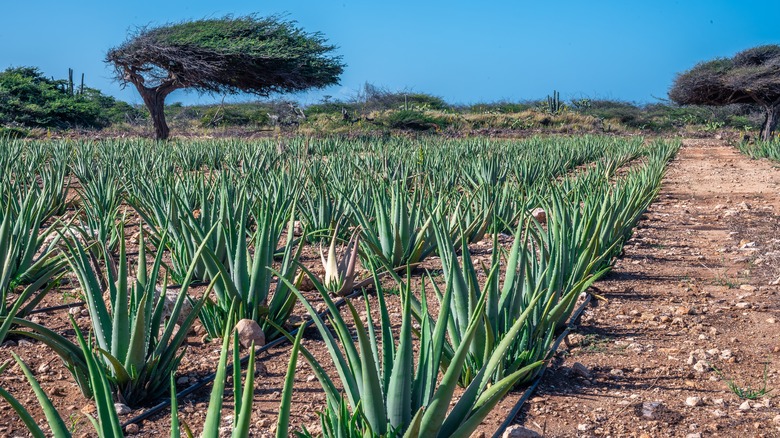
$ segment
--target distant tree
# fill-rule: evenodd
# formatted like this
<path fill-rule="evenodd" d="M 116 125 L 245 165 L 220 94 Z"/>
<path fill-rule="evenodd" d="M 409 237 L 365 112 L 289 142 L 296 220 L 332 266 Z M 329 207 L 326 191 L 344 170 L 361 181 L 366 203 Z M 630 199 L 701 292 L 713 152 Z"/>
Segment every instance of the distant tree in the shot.
<path fill-rule="evenodd" d="M 202 92 L 234 94 L 244 92 L 265 96 L 277 92 L 294 92 L 336 84 L 344 66 L 340 57 L 329 55 L 336 47 L 327 44 L 321 33 L 305 33 L 292 22 L 274 16 L 262 18 L 252 15 L 243 17 L 228 17 L 169 24 L 153 28 L 142 28 L 121 45 L 108 51 L 106 61 L 115 66 L 117 78 L 123 84 L 132 83 L 137 89 L 150 112 L 157 139 L 167 139 L 169 132 L 164 113 L 164 99 L 176 89 L 189 88 Z"/>
<path fill-rule="evenodd" d="M 20 125 L 32 128 L 51 128 L 64 129 L 78 127 L 99 128 L 107 126 L 111 121 L 120 121 L 125 113 L 135 111 L 132 107 L 100 92 L 95 89 L 82 86 L 75 92 L 72 82 L 45 77 L 36 67 L 13 67 L 0 72 L 0 125 Z"/>
<path fill-rule="evenodd" d="M 780 116 L 780 45 L 766 45 L 745 50 L 730 58 L 721 58 L 698 64 L 690 70 L 678 75 L 669 93 L 669 97 L 676 103 L 685 105 L 690 104 L 706 105 L 753 104 L 764 108 L 765 118 L 761 133 L 761 140 L 768 140 L 776 127 Z"/>

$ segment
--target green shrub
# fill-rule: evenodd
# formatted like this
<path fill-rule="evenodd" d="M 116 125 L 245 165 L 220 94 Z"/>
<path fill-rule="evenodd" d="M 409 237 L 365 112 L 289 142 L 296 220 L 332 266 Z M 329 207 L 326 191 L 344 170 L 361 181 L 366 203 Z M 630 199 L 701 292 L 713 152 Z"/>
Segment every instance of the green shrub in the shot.
<path fill-rule="evenodd" d="M 391 112 L 387 115 L 386 120 L 387 125 L 391 128 L 405 130 L 424 131 L 434 129 L 444 129 L 449 123 L 445 118 L 433 116 L 420 111 L 412 110 L 401 110 Z"/>
<path fill-rule="evenodd" d="M 17 127 L 0 126 L 0 138 L 23 138 L 29 136 L 29 131 L 25 129 Z"/>
<path fill-rule="evenodd" d="M 535 107 L 534 102 L 518 102 L 498 101 L 500 102 L 488 103 L 479 103 L 463 107 L 460 111 L 467 113 L 475 113 L 479 114 L 488 113 L 517 113 L 531 109 Z"/>
<path fill-rule="evenodd" d="M 118 103 L 114 98 L 104 95 L 97 90 L 85 87 L 77 92 L 73 92 L 67 81 L 46 78 L 36 67 L 16 67 L 0 72 L 0 125 L 12 125 L 28 127 L 65 129 L 75 127 L 101 128 L 106 126 L 115 119 L 125 117 L 118 115 L 123 111 L 128 111 L 133 108 L 125 103 Z"/>
<path fill-rule="evenodd" d="M 204 127 L 227 126 L 261 126 L 268 125 L 270 121 L 268 114 L 268 108 L 257 104 L 233 104 L 231 105 L 218 105 L 205 107 L 200 118 L 200 125 Z"/>

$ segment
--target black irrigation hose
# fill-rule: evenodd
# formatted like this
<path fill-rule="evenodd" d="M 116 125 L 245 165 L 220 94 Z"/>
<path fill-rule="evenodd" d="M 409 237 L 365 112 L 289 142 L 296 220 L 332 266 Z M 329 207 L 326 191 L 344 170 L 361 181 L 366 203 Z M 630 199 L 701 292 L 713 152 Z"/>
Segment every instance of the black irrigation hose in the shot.
<path fill-rule="evenodd" d="M 27 314 L 33 314 L 46 313 L 54 311 L 66 309 L 74 307 L 79 307 L 87 304 L 83 301 L 76 302 L 60 305 L 36 309 Z M 194 282 L 188 287 L 193 287 L 206 286 L 210 283 L 206 282 Z M 180 289 L 183 285 L 179 284 L 175 284 L 166 286 L 166 290 L 171 289 Z"/>
<path fill-rule="evenodd" d="M 492 438 L 501 438 L 504 432 L 513 422 L 527 400 L 531 397 L 541 381 L 548 367 L 545 366 L 535 380 L 523 393 L 504 421 L 499 427 Z M 588 294 L 585 300 L 580 306 L 572 315 L 566 328 L 556 339 L 547 357 L 550 358 L 554 355 L 563 339 L 567 336 L 576 322 L 592 299 L 592 295 Z"/>
<path fill-rule="evenodd" d="M 46 313 L 59 310 L 68 309 L 74 307 L 79 307 L 84 305 L 85 303 L 84 301 L 75 302 L 61 305 L 60 305 L 37 309 L 31 311 L 27 314 L 33 314 Z"/>
<path fill-rule="evenodd" d="M 166 408 L 171 404 L 171 399 L 166 399 L 140 414 L 122 423 L 122 428 L 127 426 L 144 420 L 160 412 Z M 177 393 L 176 398 L 184 397 L 202 388 L 214 380 L 217 372 L 213 372 L 202 378 L 197 382 Z M 288 340 L 287 336 L 282 336 L 274 340 L 255 350 L 256 355 L 282 344 Z M 358 296 L 362 294 L 362 289 L 353 291 L 352 293 L 338 300 L 334 304 L 337 309 L 344 305 L 350 299 Z M 305 330 L 313 323 L 313 319 L 310 318 L 294 330 L 290 332 L 290 335 L 295 336 L 299 330 Z M 329 309 L 327 309 L 318 314 L 321 319 L 329 314 Z M 240 359 L 240 364 L 248 363 L 249 358 L 249 354 Z M 232 362 L 227 365 L 228 369 L 232 366 Z"/>

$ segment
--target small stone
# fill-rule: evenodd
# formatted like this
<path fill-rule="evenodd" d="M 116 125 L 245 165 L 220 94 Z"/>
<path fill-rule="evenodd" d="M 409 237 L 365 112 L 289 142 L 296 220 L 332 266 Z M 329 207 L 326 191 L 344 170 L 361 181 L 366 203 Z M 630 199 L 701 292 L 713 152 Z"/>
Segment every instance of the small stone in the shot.
<path fill-rule="evenodd" d="M 752 285 L 746 284 L 744 284 L 740 286 L 740 290 L 741 290 L 749 292 L 754 292 L 756 289 L 756 287 Z"/>
<path fill-rule="evenodd" d="M 93 403 L 89 403 L 82 408 L 81 407 L 80 412 L 86 415 L 91 415 L 95 414 L 97 410 L 94 404 Z"/>
<path fill-rule="evenodd" d="M 571 368 L 573 373 L 586 379 L 590 379 L 591 375 L 591 374 L 589 370 L 586 366 L 579 362 L 575 362 L 572 366 Z"/>
<path fill-rule="evenodd" d="M 624 374 L 623 370 L 619 369 L 614 369 L 610 370 L 610 375 L 618 377 L 623 376 Z"/>
<path fill-rule="evenodd" d="M 531 429 L 518 425 L 512 425 L 505 430 L 501 438 L 541 438 L 542 435 Z"/>
<path fill-rule="evenodd" d="M 687 315 L 691 314 L 691 310 L 689 307 L 681 306 L 676 309 L 675 312 L 676 315 Z"/>
<path fill-rule="evenodd" d="M 546 213 L 544 209 L 540 208 L 535 208 L 531 213 L 531 214 L 536 221 L 543 225 L 546 224 L 547 220 Z"/>
<path fill-rule="evenodd" d="M 747 401 L 745 401 L 739 406 L 739 410 L 745 411 L 750 409 L 751 407 L 749 402 Z"/>
<path fill-rule="evenodd" d="M 137 434 L 139 431 L 139 426 L 133 422 L 125 427 L 125 433 L 130 434 Z"/>
<path fill-rule="evenodd" d="M 686 398 L 685 403 L 687 406 L 694 407 L 699 406 L 703 404 L 702 400 L 700 397 L 692 396 Z"/>
<path fill-rule="evenodd" d="M 691 433 L 686 435 L 686 438 L 701 438 L 701 433 L 697 433 L 699 432 L 695 433 Z"/>
<path fill-rule="evenodd" d="M 780 424 L 780 415 L 776 415 L 773 419 L 773 423 L 778 424 Z"/>
<path fill-rule="evenodd" d="M 50 365 L 47 363 L 42 363 L 37 369 L 38 373 L 45 373 L 50 369 Z"/>
<path fill-rule="evenodd" d="M 177 379 L 176 382 L 177 385 L 185 385 L 189 383 L 189 377 L 186 376 L 182 376 Z"/>
<path fill-rule="evenodd" d="M 720 355 L 721 359 L 727 360 L 731 358 L 732 356 L 732 351 L 728 349 L 723 349 L 725 350 L 722 350 Z"/>
<path fill-rule="evenodd" d="M 584 423 L 582 424 L 578 424 L 577 429 L 579 431 L 583 432 L 587 431 L 590 427 L 588 424 L 584 424 Z"/>
<path fill-rule="evenodd" d="M 703 373 L 707 370 L 709 366 L 708 365 L 705 361 L 701 360 L 700 359 L 693 367 L 693 369 L 699 373 Z"/>
<path fill-rule="evenodd" d="M 271 424 L 271 419 L 267 417 L 264 417 L 259 420 L 256 424 L 257 428 L 263 429 L 269 427 Z"/>
<path fill-rule="evenodd" d="M 312 382 L 316 380 L 316 376 L 313 374 L 312 374 L 308 376 L 307 377 L 306 381 L 308 382 Z"/>
<path fill-rule="evenodd" d="M 132 409 L 128 406 L 122 403 L 115 403 L 114 405 L 117 415 L 124 415 L 128 414 L 132 412 Z"/>
<path fill-rule="evenodd" d="M 775 318 L 768 318 L 767 317 L 766 322 L 770 324 L 775 324 L 776 322 Z"/>
<path fill-rule="evenodd" d="M 71 307 L 68 309 L 68 313 L 75 316 L 80 314 L 81 312 L 81 307 Z"/>
<path fill-rule="evenodd" d="M 254 341 L 255 348 L 261 347 L 265 345 L 265 336 L 262 330 L 256 321 L 249 319 L 241 319 L 236 326 L 240 344 L 245 348 L 249 348 Z"/>
<path fill-rule="evenodd" d="M 716 409 L 712 412 L 715 417 L 721 418 L 726 416 L 727 414 L 723 411 L 719 409 Z"/>
<path fill-rule="evenodd" d="M 179 298 L 180 290 L 172 290 L 170 291 L 166 290 L 163 306 L 163 319 L 170 317 L 175 307 L 175 305 Z M 186 296 L 182 302 L 182 303 L 176 323 L 181 325 L 188 317 L 192 310 L 192 302 Z M 158 287 L 156 291 L 158 295 L 162 292 Z"/>

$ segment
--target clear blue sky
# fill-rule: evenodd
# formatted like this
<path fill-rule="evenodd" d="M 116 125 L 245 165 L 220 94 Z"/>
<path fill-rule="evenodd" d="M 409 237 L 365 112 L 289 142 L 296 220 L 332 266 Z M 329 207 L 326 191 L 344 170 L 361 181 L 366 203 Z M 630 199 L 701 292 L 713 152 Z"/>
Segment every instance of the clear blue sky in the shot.
<path fill-rule="evenodd" d="M 170 0 L 166 1 L 64 1 L 40 0 L 23 2 L 4 1 L 0 18 L 0 66 L 39 66 L 45 74 L 65 79 L 69 67 L 86 74 L 86 84 L 133 103 L 141 103 L 134 89 L 122 90 L 111 78 L 112 70 L 102 62 L 107 50 L 125 40 L 127 33 L 136 26 L 227 15 L 285 13 L 308 31 L 322 31 L 347 64 L 340 86 L 296 96 L 305 103 L 314 103 L 324 94 L 345 98 L 352 96 L 366 81 L 391 90 L 406 89 L 434 94 L 454 103 L 542 98 L 557 89 L 563 98 L 591 97 L 650 102 L 665 95 L 676 73 L 691 67 L 697 62 L 720 56 L 729 56 L 742 49 L 761 44 L 780 44 L 780 1 L 721 0 L 591 1 L 396 1 L 229 1 Z M 221 97 L 176 92 L 168 102 L 204 103 L 219 101 Z"/>

